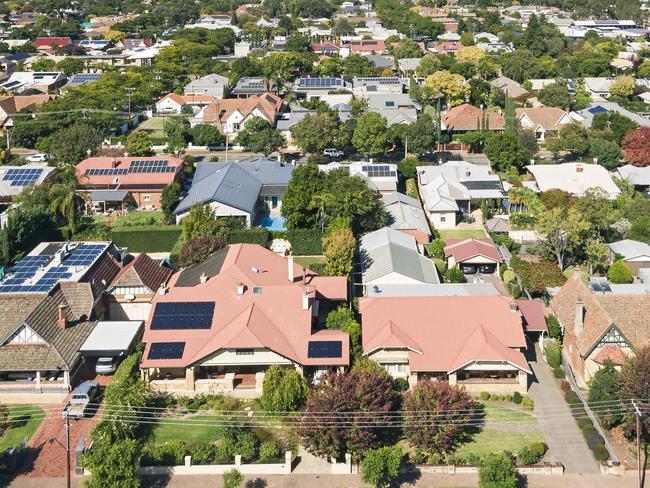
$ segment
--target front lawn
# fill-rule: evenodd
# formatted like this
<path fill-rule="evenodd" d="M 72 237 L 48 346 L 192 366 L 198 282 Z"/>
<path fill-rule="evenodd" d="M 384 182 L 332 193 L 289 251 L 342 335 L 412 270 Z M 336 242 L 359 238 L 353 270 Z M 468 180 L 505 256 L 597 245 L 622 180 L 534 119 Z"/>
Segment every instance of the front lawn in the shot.
<path fill-rule="evenodd" d="M 475 435 L 472 441 L 463 445 L 457 450 L 455 454 L 462 457 L 468 457 L 473 456 L 482 457 L 492 452 L 509 451 L 515 453 L 534 442 L 544 442 L 544 435 L 540 432 L 521 432 L 486 429 Z"/>
<path fill-rule="evenodd" d="M 440 239 L 445 240 L 450 239 L 454 239 L 479 238 L 483 238 L 487 237 L 485 231 L 480 229 L 451 229 L 449 230 L 437 230 L 438 234 L 440 235 Z"/>
<path fill-rule="evenodd" d="M 484 407 L 483 411 L 485 415 L 484 420 L 486 422 L 501 423 L 514 423 L 519 424 L 524 423 L 528 424 L 533 423 L 537 423 L 537 420 L 535 416 L 522 410 L 494 404 L 490 403 L 483 403 Z"/>
<path fill-rule="evenodd" d="M 9 413 L 8 421 L 10 422 L 9 427 L 0 438 L 0 453 L 11 447 L 15 447 L 19 445 L 25 437 L 29 440 L 43 420 L 44 412 L 40 407 L 27 405 L 14 405 L 8 407 Z"/>
<path fill-rule="evenodd" d="M 165 138 L 163 127 L 165 117 L 154 116 L 144 121 L 138 125 L 137 129 L 146 132 L 152 139 L 161 139 Z"/>
<path fill-rule="evenodd" d="M 199 416 L 194 416 L 189 420 L 175 420 L 163 421 L 155 425 L 152 430 L 152 442 L 156 444 L 162 444 L 171 441 L 175 441 L 182 440 L 187 443 L 203 441 L 206 442 L 214 442 L 222 436 L 222 428 L 218 425 L 207 425 L 210 424 L 215 424 L 219 421 L 223 421 L 223 417 L 204 415 Z"/>

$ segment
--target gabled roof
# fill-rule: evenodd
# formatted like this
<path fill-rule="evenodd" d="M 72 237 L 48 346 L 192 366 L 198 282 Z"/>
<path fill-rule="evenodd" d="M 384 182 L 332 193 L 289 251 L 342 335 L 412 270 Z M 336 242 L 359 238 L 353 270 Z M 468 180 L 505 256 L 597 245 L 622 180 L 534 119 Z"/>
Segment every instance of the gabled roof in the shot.
<path fill-rule="evenodd" d="M 543 192 L 552 189 L 559 189 L 577 196 L 582 196 L 587 190 L 592 189 L 600 188 L 604 190 L 610 198 L 615 198 L 620 192 L 620 190 L 611 177 L 608 171 L 602 166 L 597 164 L 579 163 L 562 163 L 564 164 L 544 165 L 529 165 L 525 167 L 534 177 L 538 187 Z"/>
<path fill-rule="evenodd" d="M 616 168 L 621 178 L 635 185 L 642 186 L 650 186 L 650 166 L 642 167 L 633 166 L 632 164 L 627 164 L 618 168 Z"/>
<path fill-rule="evenodd" d="M 457 131 L 476 131 L 487 125 L 484 129 L 495 130 L 503 130 L 505 127 L 505 119 L 502 113 L 486 111 L 465 103 L 445 111 L 442 115 L 442 124 L 446 130 Z"/>
<path fill-rule="evenodd" d="M 197 117 L 202 119 L 202 123 L 210 124 L 215 123 L 224 124 L 233 113 L 238 112 L 244 117 L 248 116 L 256 110 L 261 112 L 266 120 L 273 124 L 277 113 L 280 109 L 282 105 L 282 99 L 271 93 L 266 92 L 258 96 L 253 96 L 248 98 L 220 99 L 215 100 L 206 107 L 203 110 Z"/>
<path fill-rule="evenodd" d="M 162 155 L 146 157 L 120 157 L 114 158 L 102 156 L 90 157 L 78 163 L 75 167 L 76 177 L 82 186 L 100 186 L 104 189 L 127 188 L 133 188 L 143 184 L 145 188 L 153 188 L 149 185 L 164 186 L 173 183 L 177 175 L 181 171 L 183 164 L 182 160 L 173 156 Z M 142 170 L 142 164 L 146 165 L 159 166 L 155 171 Z M 164 171 L 160 170 L 164 164 Z"/>
<path fill-rule="evenodd" d="M 415 352 L 422 353 L 421 349 L 415 340 L 414 340 L 390 319 L 383 328 L 381 328 L 377 334 L 369 340 L 366 346 L 367 350 L 366 354 L 367 354 L 379 348 L 399 347 L 406 348 Z"/>
<path fill-rule="evenodd" d="M 125 266 L 111 282 L 111 287 L 132 287 L 145 286 L 155 293 L 161 285 L 167 282 L 172 273 L 171 269 L 163 266 L 162 261 L 157 261 L 148 256 L 146 253 L 140 253 L 135 259 Z"/>
<path fill-rule="evenodd" d="M 207 95 L 180 95 L 176 93 L 172 92 L 164 96 L 155 103 L 158 104 L 162 102 L 167 99 L 171 99 L 176 103 L 181 106 L 185 105 L 208 104 L 215 101 L 215 97 Z"/>
<path fill-rule="evenodd" d="M 612 362 L 615 365 L 622 365 L 626 357 L 626 356 L 618 345 L 614 344 L 607 344 L 603 346 L 593 359 L 596 363 L 603 364 L 608 360 Z"/>
<path fill-rule="evenodd" d="M 513 80 L 504 76 L 500 76 L 490 81 L 490 85 L 501 90 L 506 93 L 509 97 L 514 98 L 524 95 L 528 93 L 520 84 Z"/>
<path fill-rule="evenodd" d="M 650 245 L 644 242 L 626 239 L 608 244 L 611 251 L 624 257 L 624 259 L 629 260 L 641 257 L 650 257 Z"/>
<path fill-rule="evenodd" d="M 533 130 L 540 128 L 546 131 L 558 131 L 564 125 L 571 122 L 568 112 L 556 107 L 536 107 L 532 108 L 516 108 L 516 117 L 519 122 L 526 117 L 532 122 Z"/>
<path fill-rule="evenodd" d="M 491 238 L 468 238 L 466 239 L 450 239 L 445 241 L 445 246 L 444 250 L 446 258 L 453 256 L 456 263 L 462 262 L 475 257 L 480 256 L 484 257 L 499 263 L 502 262 L 502 257 Z"/>
<path fill-rule="evenodd" d="M 547 330 L 546 319 L 544 311 L 544 304 L 538 299 L 527 300 L 523 299 L 518 299 L 516 302 L 523 316 L 525 330 L 528 332 L 546 332 Z"/>
<path fill-rule="evenodd" d="M 390 228 L 401 230 L 417 230 L 431 236 L 430 227 L 419 201 L 404 194 L 397 192 L 382 196 L 382 202 L 388 215 L 389 220 L 388 224 Z"/>

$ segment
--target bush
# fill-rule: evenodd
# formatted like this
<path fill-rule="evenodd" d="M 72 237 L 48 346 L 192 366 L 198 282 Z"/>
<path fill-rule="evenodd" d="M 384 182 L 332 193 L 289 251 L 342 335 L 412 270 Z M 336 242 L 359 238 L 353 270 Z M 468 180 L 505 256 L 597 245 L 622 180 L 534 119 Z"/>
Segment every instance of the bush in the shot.
<path fill-rule="evenodd" d="M 507 453 L 490 453 L 485 458 L 479 469 L 479 488 L 517 488 L 517 475 L 513 458 Z"/>
<path fill-rule="evenodd" d="M 406 391 L 409 389 L 409 385 L 408 381 L 404 378 L 396 378 L 393 383 L 395 391 L 402 392 L 402 391 Z"/>
<path fill-rule="evenodd" d="M 621 259 L 617 259 L 612 265 L 609 269 L 607 274 L 609 281 L 615 284 L 628 284 L 633 282 L 633 275 L 631 270 L 629 266 Z"/>
<path fill-rule="evenodd" d="M 462 271 L 458 268 L 449 268 L 444 274 L 444 281 L 448 283 L 465 283 L 466 279 Z"/>
<path fill-rule="evenodd" d="M 414 178 L 410 178 L 406 180 L 405 181 L 405 186 L 406 194 L 411 197 L 417 199 L 418 199 L 418 192 L 416 180 Z"/>
<path fill-rule="evenodd" d="M 143 447 L 141 457 L 141 465 L 146 466 L 172 466 L 184 464 L 184 458 L 187 452 L 185 445 L 180 441 L 171 441 L 164 444 L 148 444 Z"/>
<path fill-rule="evenodd" d="M 480 396 L 481 400 L 489 400 L 491 396 L 489 392 L 486 392 L 484 391 L 480 393 Z"/>
<path fill-rule="evenodd" d="M 503 274 L 502 278 L 505 283 L 508 283 L 516 281 L 516 277 L 515 273 L 511 270 L 510 269 L 506 269 Z"/>
<path fill-rule="evenodd" d="M 529 446 L 532 451 L 540 455 L 540 459 L 547 451 L 549 447 L 543 442 L 534 442 Z"/>
<path fill-rule="evenodd" d="M 171 252 L 174 246 L 181 234 L 181 228 L 178 226 L 154 226 L 144 227 L 122 228 L 112 231 L 111 238 L 119 247 L 127 247 L 130 252 Z"/>
<path fill-rule="evenodd" d="M 525 447 L 519 451 L 518 456 L 519 462 L 523 465 L 527 465 L 525 466 L 536 464 L 540 460 L 542 456 L 535 452 L 529 447 Z"/>
<path fill-rule="evenodd" d="M 260 227 L 255 228 L 247 229 L 236 229 L 229 232 L 228 241 L 231 244 L 242 243 L 257 244 L 268 248 L 270 234 L 268 230 Z"/>
<path fill-rule="evenodd" d="M 520 404 L 521 404 L 523 399 L 522 395 L 518 392 L 514 392 L 512 396 L 512 402 L 519 405 Z"/>
<path fill-rule="evenodd" d="M 445 244 L 443 240 L 438 238 L 433 240 L 428 246 L 428 251 L 430 256 L 443 260 L 445 259 L 444 250 Z"/>
<path fill-rule="evenodd" d="M 521 407 L 526 410 L 533 410 L 534 406 L 534 402 L 531 398 L 526 396 L 527 397 L 523 397 L 521 404 Z"/>
<path fill-rule="evenodd" d="M 377 487 L 387 487 L 391 485 L 398 476 L 403 454 L 401 448 L 395 446 L 393 447 L 383 447 L 368 451 L 362 462 L 361 469 L 361 477 L 364 482 L 371 484 Z"/>
<path fill-rule="evenodd" d="M 204 261 L 211 255 L 221 249 L 227 246 L 227 242 L 218 236 L 203 236 L 190 239 L 183 243 L 179 254 L 178 265 L 183 267 Z"/>
<path fill-rule="evenodd" d="M 581 404 L 581 402 L 578 396 L 574 391 L 570 390 L 565 393 L 564 397 L 566 402 L 570 405 L 577 405 Z"/>
<path fill-rule="evenodd" d="M 558 366 L 558 367 L 553 368 L 553 373 L 555 378 L 560 379 L 566 378 L 565 377 L 565 373 L 562 367 Z"/>
<path fill-rule="evenodd" d="M 224 439 L 216 447 L 214 453 L 214 461 L 218 464 L 229 464 L 233 459 L 234 455 L 232 452 L 232 443 Z"/>
<path fill-rule="evenodd" d="M 275 442 L 269 441 L 261 444 L 259 451 L 259 458 L 260 462 L 265 463 L 269 463 L 275 461 L 277 461 L 280 455 L 280 450 Z"/>
<path fill-rule="evenodd" d="M 319 229 L 293 229 L 286 232 L 286 238 L 291 244 L 291 249 L 294 255 L 321 255 L 323 252 L 321 241 L 323 236 Z"/>
<path fill-rule="evenodd" d="M 560 388 L 563 393 L 565 393 L 571 389 L 570 383 L 566 380 L 562 380 L 560 383 Z"/>
<path fill-rule="evenodd" d="M 223 484 L 223 488 L 239 488 L 243 480 L 243 476 L 239 470 L 235 469 L 230 469 L 232 470 L 225 471 L 222 476 Z"/>
<path fill-rule="evenodd" d="M 234 445 L 235 454 L 240 454 L 243 461 L 251 461 L 256 455 L 259 443 L 258 439 L 250 432 L 246 431 L 242 431 L 237 434 Z"/>
<path fill-rule="evenodd" d="M 581 430 L 588 429 L 593 427 L 591 420 L 587 417 L 583 418 L 579 418 L 576 422 L 578 426 Z"/>
<path fill-rule="evenodd" d="M 558 368 L 561 364 L 561 352 L 560 347 L 558 343 L 554 341 L 549 341 L 545 346 L 545 352 L 546 358 L 548 365 L 552 368 Z"/>
<path fill-rule="evenodd" d="M 546 319 L 546 323 L 547 325 L 549 336 L 554 339 L 561 341 L 562 339 L 562 334 L 561 325 L 558 319 L 554 315 L 549 315 Z"/>
<path fill-rule="evenodd" d="M 212 444 L 208 442 L 196 442 L 198 443 L 191 444 L 187 446 L 188 453 L 192 458 L 192 464 L 201 464 L 199 465 L 211 464 L 215 459 L 216 447 Z"/>
<path fill-rule="evenodd" d="M 505 397 L 505 401 L 510 402 L 514 401 L 513 400 L 513 395 L 507 394 Z"/>
<path fill-rule="evenodd" d="M 609 453 L 605 445 L 606 444 L 601 443 L 594 446 L 593 446 L 592 450 L 594 457 L 597 461 L 603 462 L 608 460 L 609 458 Z"/>

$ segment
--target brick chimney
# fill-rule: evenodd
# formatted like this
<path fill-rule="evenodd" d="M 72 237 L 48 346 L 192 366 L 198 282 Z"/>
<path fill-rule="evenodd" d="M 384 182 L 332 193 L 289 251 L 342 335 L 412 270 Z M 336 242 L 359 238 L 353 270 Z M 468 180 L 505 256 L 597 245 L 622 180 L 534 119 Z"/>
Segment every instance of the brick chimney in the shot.
<path fill-rule="evenodd" d="M 585 170 L 584 169 L 581 165 L 576 165 L 576 172 L 581 173 Z"/>
<path fill-rule="evenodd" d="M 68 324 L 67 322 L 65 306 L 64 304 L 60 304 L 58 307 L 57 312 L 58 312 L 57 323 L 58 327 L 62 329 L 66 329 Z"/>
<path fill-rule="evenodd" d="M 575 312 L 575 334 L 577 338 L 582 334 L 584 326 L 584 322 L 585 308 L 582 298 L 578 297 L 576 301 Z"/>
<path fill-rule="evenodd" d="M 117 158 L 113 157 L 111 160 L 111 166 L 112 168 L 116 168 L 117 166 Z"/>

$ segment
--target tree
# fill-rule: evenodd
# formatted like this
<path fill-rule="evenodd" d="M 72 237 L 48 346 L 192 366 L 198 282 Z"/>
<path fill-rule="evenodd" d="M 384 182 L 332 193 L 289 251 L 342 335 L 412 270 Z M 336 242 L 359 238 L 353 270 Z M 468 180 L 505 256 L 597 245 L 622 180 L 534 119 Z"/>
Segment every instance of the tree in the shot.
<path fill-rule="evenodd" d="M 328 313 L 326 321 L 326 328 L 333 330 L 340 330 L 347 333 L 350 337 L 350 348 L 351 362 L 355 362 L 357 358 L 361 357 L 362 350 L 361 347 L 361 327 L 354 317 L 353 311 L 344 306 L 340 306 L 340 307 Z"/>
<path fill-rule="evenodd" d="M 610 95 L 623 97 L 627 98 L 631 97 L 634 93 L 636 88 L 636 80 L 632 76 L 626 75 L 622 75 L 612 82 L 610 86 Z"/>
<path fill-rule="evenodd" d="M 326 258 L 326 271 L 328 275 L 337 276 L 348 276 L 352 270 L 354 253 L 356 246 L 356 240 L 350 229 L 341 229 L 331 233 L 323 238 L 323 252 Z"/>
<path fill-rule="evenodd" d="M 243 476 L 239 470 L 235 469 L 231 469 L 224 472 L 222 476 L 223 478 L 223 488 L 239 488 L 243 480 Z"/>
<path fill-rule="evenodd" d="M 77 123 L 77 124 L 57 130 L 49 137 L 40 138 L 37 143 L 38 150 L 48 153 L 60 164 L 76 164 L 87 157 L 89 150 L 92 154 L 102 141 L 102 134 L 93 127 L 86 124 Z"/>
<path fill-rule="evenodd" d="M 388 488 L 395 481 L 399 474 L 403 453 L 400 447 L 384 447 L 368 451 L 361 465 L 361 477 L 364 482 L 373 485 L 378 488 Z"/>
<path fill-rule="evenodd" d="M 453 74 L 448 71 L 437 71 L 425 78 L 424 89 L 431 99 L 440 96 L 444 97 L 445 101 L 452 106 L 461 105 L 469 94 L 469 85 L 466 84 L 463 76 L 459 74 Z"/>
<path fill-rule="evenodd" d="M 355 54 L 351 54 L 343 61 L 343 74 L 350 77 L 372 76 L 376 76 L 377 70 L 372 62 L 365 57 Z"/>
<path fill-rule="evenodd" d="M 519 139 L 516 133 L 508 132 L 492 134 L 485 145 L 485 153 L 492 163 L 497 171 L 503 172 L 507 172 L 512 169 L 521 170 L 528 162 L 530 155 L 526 149 L 520 144 Z"/>
<path fill-rule="evenodd" d="M 190 123 L 186 118 L 179 116 L 170 117 L 165 123 L 164 130 L 165 135 L 167 138 L 167 151 L 170 153 L 174 153 L 178 154 L 186 147 L 190 137 Z"/>
<path fill-rule="evenodd" d="M 266 411 L 275 412 L 293 412 L 299 410 L 305 402 L 307 397 L 308 387 L 305 378 L 292 368 L 288 368 L 277 365 L 272 365 L 265 373 L 263 384 L 263 392 L 260 400 L 262 408 Z"/>
<path fill-rule="evenodd" d="M 265 119 L 261 117 L 254 117 L 245 124 L 243 129 L 239 133 L 235 139 L 234 143 L 244 146 L 245 150 L 253 152 L 260 152 L 267 156 L 285 144 L 284 138 L 278 130 L 272 127 L 270 123 Z"/>
<path fill-rule="evenodd" d="M 543 87 L 538 93 L 538 100 L 546 106 L 553 107 L 558 107 L 566 110 L 572 105 L 572 99 L 569 93 L 566 81 L 564 80 L 559 80 L 554 83 Z"/>
<path fill-rule="evenodd" d="M 218 236 L 204 236 L 200 237 L 195 237 L 184 242 L 181 248 L 179 256 L 179 266 L 184 267 L 205 261 L 208 257 L 217 251 L 226 247 L 228 244 L 224 239 Z"/>
<path fill-rule="evenodd" d="M 615 402 L 620 399 L 619 392 L 620 388 L 619 381 L 619 374 L 614 364 L 611 360 L 607 359 L 595 374 L 590 382 L 588 402 L 598 413 L 598 415 L 606 428 L 611 428 L 621 421 L 620 408 Z"/>
<path fill-rule="evenodd" d="M 410 39 L 406 38 L 399 41 L 397 47 L 393 48 L 392 51 L 393 56 L 396 61 L 400 59 L 407 58 L 419 58 L 423 56 L 423 52 L 415 42 Z"/>
<path fill-rule="evenodd" d="M 139 130 L 135 130 L 128 135 L 126 143 L 126 149 L 130 156 L 149 156 L 153 154 L 151 140 L 149 136 L 146 132 Z"/>
<path fill-rule="evenodd" d="M 84 464 L 91 473 L 91 477 L 86 481 L 87 488 L 137 488 L 141 485 L 137 472 L 137 467 L 139 456 L 138 442 L 134 439 L 126 439 L 114 440 L 107 436 L 94 436 L 92 449 L 88 450 L 84 457 Z"/>
<path fill-rule="evenodd" d="M 624 158 L 632 164 L 632 165 L 640 167 L 650 166 L 650 128 L 641 128 L 630 133 L 624 138 L 621 145 Z"/>
<path fill-rule="evenodd" d="M 591 138 L 588 140 L 589 148 L 588 155 L 593 158 L 597 158 L 598 164 L 611 171 L 616 169 L 620 165 L 621 155 L 621 151 L 619 146 L 616 142 L 598 138 Z"/>
<path fill-rule="evenodd" d="M 589 133 L 586 128 L 578 124 L 572 123 L 565 125 L 560 129 L 558 137 L 547 141 L 546 147 L 556 154 L 562 151 L 567 151 L 574 155 L 585 155 L 589 148 L 589 140 L 588 142 Z"/>
<path fill-rule="evenodd" d="M 591 238 L 587 241 L 584 249 L 586 260 L 590 268 L 590 274 L 594 274 L 595 272 L 604 270 L 609 262 L 610 256 L 610 251 L 606 245 L 598 239 Z"/>
<path fill-rule="evenodd" d="M 404 431 L 412 446 L 429 454 L 440 453 L 444 454 L 453 452 L 459 444 L 467 440 L 469 433 L 468 428 L 475 405 L 471 397 L 463 388 L 456 385 L 451 385 L 445 381 L 432 381 L 427 379 L 419 382 L 405 393 L 403 407 L 404 413 Z"/>
<path fill-rule="evenodd" d="M 214 212 L 208 204 L 193 206 L 189 213 L 181 220 L 182 236 L 185 241 L 195 238 L 204 236 L 217 235 L 220 226 L 215 217 Z"/>
<path fill-rule="evenodd" d="M 638 128 L 638 124 L 627 117 L 616 112 L 612 111 L 598 114 L 595 115 L 592 122 L 592 131 L 598 131 L 598 134 L 595 134 L 596 137 L 601 137 L 609 140 L 612 139 L 618 144 L 633 130 Z"/>
<path fill-rule="evenodd" d="M 216 126 L 209 124 L 198 124 L 191 128 L 190 132 L 193 143 L 200 146 L 219 146 L 225 142 L 225 137 Z"/>
<path fill-rule="evenodd" d="M 173 212 L 178 204 L 180 200 L 180 184 L 176 182 L 168 185 L 163 189 L 161 196 L 161 205 L 164 217 L 165 222 L 170 223 L 173 221 L 174 217 Z"/>
<path fill-rule="evenodd" d="M 63 171 L 59 182 L 54 184 L 50 187 L 49 194 L 50 203 L 49 206 L 50 211 L 55 215 L 59 214 L 65 217 L 69 229 L 72 234 L 75 234 L 77 230 L 77 216 L 79 209 L 79 203 L 86 198 L 86 194 L 78 192 L 78 182 L 70 166 Z"/>
<path fill-rule="evenodd" d="M 418 67 L 416 71 L 418 76 L 425 78 L 440 70 L 442 66 L 442 64 L 439 58 L 432 54 L 428 54 L 421 59 L 419 63 Z"/>
<path fill-rule="evenodd" d="M 537 76 L 539 71 L 535 61 L 535 57 L 531 51 L 524 49 L 519 49 L 507 54 L 502 57 L 502 71 L 503 75 L 520 83 Z"/>
<path fill-rule="evenodd" d="M 620 372 L 619 377 L 620 390 L 619 395 L 621 399 L 639 399 L 647 401 L 650 396 L 650 347 L 646 346 L 642 346 L 636 350 L 634 355 L 625 359 Z M 647 443 L 650 439 L 650 418 L 646 415 L 642 417 L 643 424 L 641 434 Z M 634 435 L 636 431 L 633 420 L 630 423 L 630 433 Z"/>
<path fill-rule="evenodd" d="M 434 147 L 436 140 L 436 130 L 435 123 L 429 114 L 424 113 L 420 115 L 415 123 L 407 126 L 406 133 L 409 151 L 421 156 L 431 151 Z"/>
<path fill-rule="evenodd" d="M 333 25 L 331 30 L 333 35 L 337 37 L 354 34 L 354 27 L 349 23 L 347 19 L 340 17 L 342 18 L 337 18 Z"/>
<path fill-rule="evenodd" d="M 469 63 L 478 64 L 482 59 L 486 57 L 486 54 L 484 50 L 478 47 L 474 46 L 470 46 L 460 49 L 456 54 L 456 59 L 459 63 L 463 63 L 467 62 Z"/>
<path fill-rule="evenodd" d="M 328 111 L 317 114 L 310 114 L 306 116 L 291 129 L 292 138 L 297 146 L 307 153 L 322 153 L 323 150 L 334 146 L 338 133 L 339 123 L 332 112 Z"/>
<path fill-rule="evenodd" d="M 627 284 L 633 282 L 633 274 L 630 268 L 626 262 L 622 259 L 618 259 L 611 265 L 608 271 L 607 275 L 610 282 L 616 284 Z"/>
<path fill-rule="evenodd" d="M 566 212 L 560 208 L 555 208 L 544 212 L 540 215 L 536 230 L 542 237 L 542 245 L 555 256 L 559 269 L 563 271 L 565 264 L 567 255 L 574 246 L 580 246 L 582 243 L 582 237 L 584 232 L 589 229 L 589 225 L 575 209 L 571 208 Z"/>
<path fill-rule="evenodd" d="M 372 112 L 367 112 L 359 117 L 353 134 L 352 141 L 355 148 L 362 154 L 367 157 L 379 155 L 384 153 L 388 147 L 388 135 L 386 119 L 378 113 Z"/>
<path fill-rule="evenodd" d="M 329 373 L 323 376 L 317 386 L 309 390 L 307 401 L 297 428 L 297 432 L 302 443 L 308 451 L 317 456 L 337 458 L 349 452 L 355 459 L 359 459 L 368 451 L 379 447 L 384 444 L 389 433 L 386 429 L 376 428 L 385 424 L 391 417 L 390 412 L 396 407 L 392 379 L 386 372 L 375 369 L 361 369 L 353 368 L 350 372 Z M 323 423 L 320 412 L 327 412 L 334 417 L 344 412 L 357 412 L 359 411 L 372 413 L 371 420 L 350 419 L 351 426 L 347 427 L 338 423 Z"/>
<path fill-rule="evenodd" d="M 324 180 L 323 176 L 316 165 L 301 165 L 294 170 L 283 198 L 281 211 L 286 220 L 285 224 L 288 230 L 299 228 L 310 228 L 316 226 L 316 217 L 315 213 L 308 210 L 310 207 L 314 195 L 322 193 L 324 189 Z"/>
<path fill-rule="evenodd" d="M 6 226 L 0 230 L 1 253 L 0 262 L 5 266 L 17 261 L 32 250 L 39 243 L 45 241 L 58 241 L 61 237 L 53 213 L 47 207 L 22 205 L 8 210 L 8 217 Z"/>
<path fill-rule="evenodd" d="M 444 281 L 447 283 L 465 283 L 466 279 L 464 274 L 459 268 L 454 267 L 447 269 L 444 273 Z"/>
<path fill-rule="evenodd" d="M 503 453 L 492 453 L 488 454 L 479 467 L 479 488 L 517 488 L 517 473 L 513 458 L 511 454 L 502 452 Z"/>

